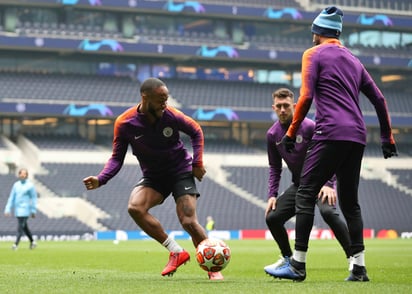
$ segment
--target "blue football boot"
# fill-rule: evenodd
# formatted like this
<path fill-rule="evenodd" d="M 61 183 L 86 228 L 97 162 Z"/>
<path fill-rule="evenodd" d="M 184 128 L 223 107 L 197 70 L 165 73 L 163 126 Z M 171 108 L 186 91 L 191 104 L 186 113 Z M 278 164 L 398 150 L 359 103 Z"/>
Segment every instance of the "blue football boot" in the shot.
<path fill-rule="evenodd" d="M 266 271 L 267 273 L 276 278 L 283 279 L 289 279 L 291 280 L 300 282 L 305 280 L 306 276 L 305 264 L 303 263 L 298 263 L 292 259 L 287 263 L 282 266 L 270 271 Z M 297 269 L 296 265 L 298 265 L 301 264 L 301 269 Z"/>

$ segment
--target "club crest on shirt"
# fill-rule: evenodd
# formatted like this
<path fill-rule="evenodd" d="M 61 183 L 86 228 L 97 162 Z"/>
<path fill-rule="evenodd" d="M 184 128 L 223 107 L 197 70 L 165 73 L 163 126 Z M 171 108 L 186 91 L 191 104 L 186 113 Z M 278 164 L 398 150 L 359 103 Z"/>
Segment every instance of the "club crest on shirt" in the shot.
<path fill-rule="evenodd" d="M 296 143 L 302 143 L 303 142 L 303 138 L 302 135 L 297 135 L 296 138 Z"/>
<path fill-rule="evenodd" d="M 171 127 L 167 127 L 163 129 L 163 135 L 166 137 L 171 137 L 173 134 L 173 129 Z"/>

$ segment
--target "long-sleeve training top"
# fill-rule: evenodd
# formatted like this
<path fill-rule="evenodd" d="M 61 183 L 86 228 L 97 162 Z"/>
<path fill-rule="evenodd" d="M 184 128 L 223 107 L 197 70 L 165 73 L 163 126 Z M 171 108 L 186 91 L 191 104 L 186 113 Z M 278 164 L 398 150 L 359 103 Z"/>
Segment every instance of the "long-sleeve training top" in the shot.
<path fill-rule="evenodd" d="M 268 197 L 277 197 L 278 193 L 282 170 L 282 159 L 283 159 L 291 172 L 292 176 L 292 181 L 295 186 L 299 185 L 300 176 L 307 150 L 315 128 L 315 123 L 306 117 L 302 122 L 296 134 L 296 141 L 295 148 L 291 153 L 287 152 L 283 145 L 280 143 L 287 130 L 288 126 L 280 124 L 279 121 L 275 122 L 267 132 L 266 136 L 267 138 L 267 150 L 269 165 L 268 194 Z M 327 186 L 334 187 L 336 181 L 336 177 L 334 177 L 326 183 Z"/>
<path fill-rule="evenodd" d="M 198 123 L 175 108 L 168 106 L 164 111 L 162 116 L 155 124 L 151 124 L 145 114 L 138 112 L 139 106 L 134 106 L 123 113 L 116 119 L 114 127 L 113 149 L 111 157 L 108 161 L 103 169 L 98 175 L 99 185 L 104 185 L 119 172 L 123 164 L 125 156 L 130 145 L 134 156 L 137 158 L 144 176 L 160 177 L 179 174 L 192 171 L 192 166 L 203 166 L 203 161 L 204 139 L 202 130 Z M 193 156 L 188 152 L 180 138 L 180 131 L 188 135 L 191 139 L 193 151 Z"/>
<path fill-rule="evenodd" d="M 362 92 L 374 106 L 377 114 L 380 126 L 382 143 L 394 143 L 388 111 L 384 96 L 360 61 L 345 47 L 336 39 L 329 39 L 328 41 L 308 49 L 302 55 L 302 83 L 292 122 L 287 132 L 288 137 L 295 138 L 298 128 L 308 112 L 313 99 L 315 101 L 316 113 L 315 119 L 316 125 L 313 140 L 340 140 L 356 142 L 366 146 L 366 128 L 359 103 L 359 93 Z"/>

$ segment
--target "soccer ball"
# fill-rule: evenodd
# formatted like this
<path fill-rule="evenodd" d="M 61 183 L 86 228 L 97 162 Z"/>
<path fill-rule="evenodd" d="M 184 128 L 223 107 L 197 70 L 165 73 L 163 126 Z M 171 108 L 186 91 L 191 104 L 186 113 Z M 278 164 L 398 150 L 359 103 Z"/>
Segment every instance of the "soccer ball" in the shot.
<path fill-rule="evenodd" d="M 230 261 L 231 256 L 231 252 L 229 247 L 226 243 L 221 240 L 215 239 L 205 239 L 197 246 L 196 251 L 196 258 L 199 265 L 203 270 L 210 272 L 217 272 L 223 270 L 227 266 Z"/>

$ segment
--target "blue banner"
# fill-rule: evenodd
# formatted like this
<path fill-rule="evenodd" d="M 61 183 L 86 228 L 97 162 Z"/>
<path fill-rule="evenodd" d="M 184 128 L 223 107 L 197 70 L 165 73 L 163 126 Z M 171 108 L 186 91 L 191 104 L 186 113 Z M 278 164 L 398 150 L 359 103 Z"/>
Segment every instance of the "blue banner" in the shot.
<path fill-rule="evenodd" d="M 0 114 L 24 114 L 45 116 L 54 115 L 81 117 L 100 117 L 115 118 L 130 107 L 109 106 L 111 105 L 93 103 L 84 105 L 74 104 L 57 104 L 35 103 L 22 103 L 0 102 Z M 235 121 L 258 122 L 271 122 L 275 120 L 275 117 L 270 109 L 266 111 L 244 111 L 228 108 L 222 108 L 206 109 L 200 108 L 189 107 L 185 108 L 179 108 L 182 112 L 198 121 Z M 412 118 L 404 114 L 395 113 L 391 115 L 392 125 L 398 127 L 410 127 L 412 124 Z M 367 114 L 364 116 L 365 122 L 368 126 L 378 126 L 379 124 L 376 114 Z"/>
<path fill-rule="evenodd" d="M 268 62 L 277 60 L 282 61 L 300 62 L 303 51 L 269 50 L 262 50 L 255 48 L 242 49 L 229 46 L 214 46 L 172 45 L 162 44 L 160 40 L 158 44 L 146 43 L 139 41 L 132 43 L 119 41 L 110 39 L 97 40 L 93 40 L 86 39 L 78 40 L 59 38 L 51 38 L 0 36 L 0 48 L 48 50 L 63 50 L 71 52 L 105 52 L 115 54 L 122 54 L 130 56 L 145 55 L 149 54 L 161 57 L 191 56 L 194 58 L 204 59 L 217 58 L 223 60 L 230 60 L 231 59 Z M 363 54 L 356 56 L 367 66 L 371 66 L 412 67 L 412 58 L 400 57 L 377 56 L 376 54 L 369 55 Z"/>
<path fill-rule="evenodd" d="M 114 240 L 118 241 L 137 240 L 153 240 L 145 232 L 138 230 L 132 231 L 128 231 L 119 230 L 115 231 L 101 231 L 95 232 L 95 240 Z M 233 240 L 240 239 L 241 235 L 239 230 L 221 230 L 217 231 L 213 231 L 209 232 L 209 238 L 217 238 L 223 240 Z M 182 230 L 170 230 L 165 232 L 169 235 L 168 236 L 176 240 L 189 240 L 191 239 L 190 235 L 186 232 Z"/>

